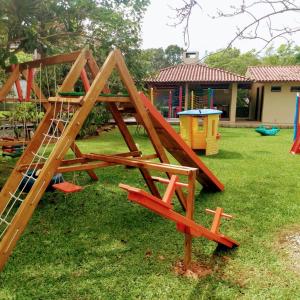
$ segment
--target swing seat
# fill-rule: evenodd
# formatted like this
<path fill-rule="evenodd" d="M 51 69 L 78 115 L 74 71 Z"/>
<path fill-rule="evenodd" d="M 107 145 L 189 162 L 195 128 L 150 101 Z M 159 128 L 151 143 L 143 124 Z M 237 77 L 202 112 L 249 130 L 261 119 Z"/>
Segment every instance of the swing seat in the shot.
<path fill-rule="evenodd" d="M 67 193 L 73 193 L 78 192 L 84 189 L 82 188 L 84 187 L 79 186 L 69 182 L 64 181 L 64 182 L 59 183 L 55 184 L 52 185 L 53 188 L 62 192 Z"/>

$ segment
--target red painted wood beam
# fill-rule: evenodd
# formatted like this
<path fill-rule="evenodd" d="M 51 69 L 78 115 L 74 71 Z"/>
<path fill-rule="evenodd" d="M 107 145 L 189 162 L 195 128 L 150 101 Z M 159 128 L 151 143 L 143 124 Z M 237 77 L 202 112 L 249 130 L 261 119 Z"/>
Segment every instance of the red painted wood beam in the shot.
<path fill-rule="evenodd" d="M 28 69 L 27 81 L 26 96 L 26 101 L 30 101 L 31 92 L 33 80 L 34 74 L 34 69 L 30 68 L 31 69 Z"/>
<path fill-rule="evenodd" d="M 90 87 L 90 83 L 86 72 L 85 69 L 82 69 L 80 76 L 84 87 L 84 90 L 87 92 L 88 91 Z"/>

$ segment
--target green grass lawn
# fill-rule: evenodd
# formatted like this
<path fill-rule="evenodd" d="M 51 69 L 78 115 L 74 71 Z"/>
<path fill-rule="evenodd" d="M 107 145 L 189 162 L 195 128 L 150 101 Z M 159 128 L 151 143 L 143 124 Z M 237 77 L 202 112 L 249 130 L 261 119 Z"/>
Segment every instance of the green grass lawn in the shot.
<path fill-rule="evenodd" d="M 281 130 L 277 137 L 261 137 L 251 129 L 221 128 L 220 153 L 215 157 L 201 157 L 225 185 L 225 193 L 204 194 L 198 184 L 195 205 L 195 220 L 209 227 L 213 218 L 203 212 L 205 208 L 225 207 L 225 212 L 235 215 L 233 220 L 223 222 L 221 230 L 242 244 L 234 251 L 223 253 L 215 252 L 216 244 L 202 238 L 193 239 L 193 259 L 212 268 L 213 274 L 197 280 L 176 275 L 173 271 L 174 264 L 183 257 L 183 235 L 177 232 L 175 224 L 158 216 L 142 207 L 129 202 L 126 193 L 118 188 L 119 182 L 141 187 L 145 185 L 138 171 L 120 166 L 96 170 L 101 180 L 93 184 L 84 172 L 73 178 L 73 173 L 68 176 L 86 188 L 82 192 L 67 196 L 60 193 L 48 193 L 44 195 L 29 225 L 0 276 L 0 299 L 300 299 L 300 276 L 290 270 L 291 261 L 279 242 L 282 232 L 300 225 L 300 171 L 300 157 L 289 154 L 293 130 Z M 128 151 L 117 131 L 111 131 L 96 138 L 77 142 L 83 151 L 108 153 Z M 147 137 L 135 134 L 136 141 L 143 153 L 152 153 Z M 1 185 L 9 173 L 13 162 L 0 164 Z M 176 208 L 180 208 L 176 201 Z"/>

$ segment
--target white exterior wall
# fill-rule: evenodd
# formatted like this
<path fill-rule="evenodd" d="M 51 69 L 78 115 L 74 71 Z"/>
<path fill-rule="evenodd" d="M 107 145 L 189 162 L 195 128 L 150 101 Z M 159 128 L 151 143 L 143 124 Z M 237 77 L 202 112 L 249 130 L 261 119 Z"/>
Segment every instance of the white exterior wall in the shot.
<path fill-rule="evenodd" d="M 293 124 L 294 118 L 295 106 L 296 96 L 297 92 L 291 92 L 290 89 L 291 86 L 300 86 L 300 82 L 296 82 L 292 83 L 270 83 L 264 84 L 264 95 L 262 117 L 262 122 L 266 123 L 281 124 Z M 281 86 L 281 92 L 271 92 L 271 86 Z"/>

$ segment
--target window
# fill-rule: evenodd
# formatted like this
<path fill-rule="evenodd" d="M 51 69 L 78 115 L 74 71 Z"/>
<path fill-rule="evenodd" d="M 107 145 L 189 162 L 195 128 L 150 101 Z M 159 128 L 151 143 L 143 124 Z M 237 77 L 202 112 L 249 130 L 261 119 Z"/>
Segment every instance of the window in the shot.
<path fill-rule="evenodd" d="M 290 91 L 293 92 L 300 92 L 300 86 L 291 86 Z"/>
<path fill-rule="evenodd" d="M 281 86 L 271 86 L 271 92 L 281 92 Z"/>
<path fill-rule="evenodd" d="M 187 52 L 186 54 L 186 58 L 196 58 L 197 57 L 197 53 L 195 52 Z"/>

